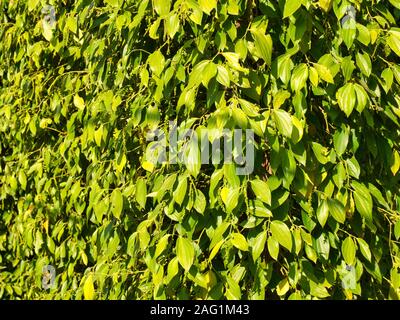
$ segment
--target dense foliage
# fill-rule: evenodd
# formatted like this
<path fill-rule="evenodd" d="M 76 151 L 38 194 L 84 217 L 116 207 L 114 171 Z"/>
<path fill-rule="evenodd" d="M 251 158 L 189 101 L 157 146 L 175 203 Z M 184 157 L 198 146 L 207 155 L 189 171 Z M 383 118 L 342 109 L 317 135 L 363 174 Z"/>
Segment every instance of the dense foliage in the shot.
<path fill-rule="evenodd" d="M 105 299 L 305 299 L 398 299 L 400 295 L 400 0 L 360 0 L 75 0 L 0 0 L 0 298 Z M 176 120 L 180 129 L 252 129 L 255 134 L 255 171 L 248 175 L 236 175 L 236 164 L 156 163 L 145 150 L 152 146 L 145 135 L 156 128 L 168 130 L 170 120 Z M 43 289 L 43 266 L 54 265 L 56 278 L 53 288 Z M 190 144 L 189 157 L 198 154 L 198 145 Z"/>

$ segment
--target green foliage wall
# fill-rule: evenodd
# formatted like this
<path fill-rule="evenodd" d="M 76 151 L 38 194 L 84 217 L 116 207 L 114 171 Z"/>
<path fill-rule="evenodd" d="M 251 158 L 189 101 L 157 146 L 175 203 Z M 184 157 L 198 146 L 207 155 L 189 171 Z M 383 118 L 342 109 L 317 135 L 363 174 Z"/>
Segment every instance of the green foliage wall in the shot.
<path fill-rule="evenodd" d="M 400 1 L 334 0 L 141 0 L 9 0 L 0 2 L 0 298 L 105 299 L 315 299 L 398 299 L 400 295 L 400 168 Z M 255 133 L 255 171 L 247 176 L 235 175 L 235 164 L 188 166 L 181 164 L 155 164 L 144 157 L 147 148 L 146 133 L 154 128 L 167 129 L 170 120 L 176 120 L 182 129 L 252 129 Z M 42 289 L 42 268 L 52 264 L 57 275 L 53 289 Z"/>

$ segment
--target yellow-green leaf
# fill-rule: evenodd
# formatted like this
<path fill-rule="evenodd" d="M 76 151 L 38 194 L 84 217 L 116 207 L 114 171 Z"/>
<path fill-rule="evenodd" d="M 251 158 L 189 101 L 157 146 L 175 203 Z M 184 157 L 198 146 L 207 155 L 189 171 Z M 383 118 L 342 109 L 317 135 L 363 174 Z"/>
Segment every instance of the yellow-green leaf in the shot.
<path fill-rule="evenodd" d="M 112 192 L 111 197 L 111 201 L 112 207 L 111 207 L 113 215 L 118 219 L 120 218 L 123 208 L 123 196 L 120 190 L 118 189 L 116 189 Z"/>
<path fill-rule="evenodd" d="M 291 251 L 292 247 L 292 240 L 291 233 L 287 225 L 283 222 L 278 220 L 271 221 L 270 228 L 273 238 L 277 240 L 280 245 L 281 245 L 290 251 Z"/>
<path fill-rule="evenodd" d="M 170 10 L 171 2 L 171 0 L 153 0 L 153 3 L 155 11 L 161 16 L 164 16 L 168 14 Z"/>
<path fill-rule="evenodd" d="M 248 251 L 248 244 L 246 239 L 242 234 L 238 233 L 233 233 L 231 236 L 231 243 L 237 248 L 242 251 Z"/>
<path fill-rule="evenodd" d="M 329 83 L 334 83 L 334 80 L 332 75 L 330 69 L 325 66 L 321 64 L 316 63 L 314 66 L 318 73 L 319 77 L 320 78 L 325 81 Z"/>
<path fill-rule="evenodd" d="M 208 261 L 211 262 L 212 260 L 216 255 L 225 241 L 224 239 L 223 239 L 219 241 L 213 248 L 210 254 Z"/>
<path fill-rule="evenodd" d="M 177 240 L 176 247 L 176 252 L 178 260 L 180 264 L 185 270 L 187 272 L 188 272 L 194 261 L 194 256 L 195 254 L 193 245 L 191 241 L 186 238 L 180 236 Z"/>
<path fill-rule="evenodd" d="M 136 184 L 136 193 L 135 191 L 136 200 L 142 209 L 144 209 L 146 204 L 147 196 L 147 188 L 145 180 L 142 178 L 138 178 Z"/>
<path fill-rule="evenodd" d="M 341 223 L 344 223 L 346 218 L 345 209 L 343 205 L 339 200 L 335 199 L 328 199 L 327 202 L 329 210 L 329 212 L 335 220 Z"/>
<path fill-rule="evenodd" d="M 74 98 L 74 104 L 79 110 L 83 110 L 85 107 L 85 103 L 83 99 L 83 98 L 78 95 L 75 95 Z"/>
<path fill-rule="evenodd" d="M 92 274 L 89 274 L 84 283 L 83 291 L 85 300 L 93 300 L 95 297 L 95 291 Z"/>
<path fill-rule="evenodd" d="M 254 240 L 252 247 L 252 255 L 253 261 L 256 261 L 260 256 L 265 248 L 265 246 L 267 239 L 267 233 L 268 232 L 264 231 L 260 233 L 259 233 Z"/>
<path fill-rule="evenodd" d="M 393 51 L 400 57 L 400 31 L 390 30 L 388 34 L 387 43 L 392 50 Z"/>
<path fill-rule="evenodd" d="M 212 10 L 217 8 L 217 0 L 199 0 L 199 5 L 203 12 L 207 14 L 207 15 L 211 15 L 210 14 Z"/>
<path fill-rule="evenodd" d="M 285 18 L 291 16 L 301 7 L 302 1 L 298 0 L 286 0 L 285 2 L 283 14 L 283 18 Z"/>
<path fill-rule="evenodd" d="M 271 205 L 271 192 L 267 183 L 259 179 L 255 180 L 250 181 L 252 189 L 256 196 L 256 197 L 269 205 Z"/>
<path fill-rule="evenodd" d="M 280 133 L 285 136 L 290 138 L 291 137 L 293 128 L 292 119 L 289 113 L 283 110 L 279 109 L 273 111 L 272 115 L 276 124 L 277 127 Z"/>
<path fill-rule="evenodd" d="M 354 265 L 355 261 L 356 251 L 356 247 L 354 242 L 352 238 L 349 236 L 343 241 L 341 249 L 345 262 L 349 265 Z"/>
<path fill-rule="evenodd" d="M 391 171 L 393 175 L 396 175 L 400 168 L 400 157 L 399 153 L 395 150 L 393 152 L 393 162 L 391 166 Z"/>
<path fill-rule="evenodd" d="M 256 49 L 261 56 L 261 57 L 269 67 L 270 64 L 271 66 L 272 48 L 273 44 L 272 39 L 270 35 L 265 35 L 262 31 L 257 29 L 258 30 L 252 30 L 251 32 L 255 41 L 255 45 Z"/>

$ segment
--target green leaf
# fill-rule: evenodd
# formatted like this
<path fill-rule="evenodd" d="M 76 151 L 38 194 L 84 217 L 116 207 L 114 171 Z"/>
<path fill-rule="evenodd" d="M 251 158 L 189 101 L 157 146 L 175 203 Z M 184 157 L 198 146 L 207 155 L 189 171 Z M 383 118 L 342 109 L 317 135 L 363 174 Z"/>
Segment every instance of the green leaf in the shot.
<path fill-rule="evenodd" d="M 249 203 L 249 210 L 257 217 L 268 218 L 272 216 L 272 214 L 270 210 L 265 207 L 261 201 L 257 200 L 253 201 L 254 200 L 250 200 Z"/>
<path fill-rule="evenodd" d="M 400 57 L 400 31 L 391 30 L 388 32 L 387 43 L 392 50 L 393 51 Z"/>
<path fill-rule="evenodd" d="M 100 222 L 103 220 L 103 216 L 107 213 L 109 208 L 109 204 L 108 199 L 103 199 L 103 200 L 96 202 L 93 207 L 94 213 L 98 222 Z"/>
<path fill-rule="evenodd" d="M 292 240 L 291 233 L 288 227 L 284 222 L 277 220 L 273 220 L 272 222 L 271 220 L 270 228 L 273 238 L 277 240 L 280 245 L 281 245 L 290 251 L 291 251 L 292 247 Z"/>
<path fill-rule="evenodd" d="M 240 8 L 237 2 L 237 0 L 228 0 L 228 5 L 227 10 L 230 15 L 238 15 L 239 13 Z"/>
<path fill-rule="evenodd" d="M 371 75 L 372 67 L 371 61 L 369 55 L 365 53 L 361 54 L 359 51 L 356 55 L 356 63 L 359 68 L 364 75 L 368 77 Z"/>
<path fill-rule="evenodd" d="M 283 14 L 283 18 L 286 18 L 293 15 L 301 6 L 302 2 L 299 0 L 285 0 L 285 2 Z"/>
<path fill-rule="evenodd" d="M 317 261 L 318 257 L 316 252 L 311 246 L 307 245 L 305 245 L 305 252 L 308 259 L 315 263 L 317 263 Z"/>
<path fill-rule="evenodd" d="M 104 126 L 100 126 L 96 131 L 95 129 L 94 135 L 95 141 L 97 146 L 101 147 L 102 142 L 103 138 L 103 132 L 104 134 L 103 127 Z"/>
<path fill-rule="evenodd" d="M 273 44 L 272 39 L 270 35 L 265 35 L 262 31 L 258 30 L 251 30 L 252 35 L 255 41 L 255 45 L 256 49 L 259 53 L 264 61 L 269 67 L 271 64 L 272 50 Z"/>
<path fill-rule="evenodd" d="M 162 53 L 159 50 L 154 52 L 149 56 L 147 61 L 149 65 L 151 70 L 156 76 L 160 76 L 164 68 L 165 64 L 165 59 Z"/>
<path fill-rule="evenodd" d="M 165 25 L 166 31 L 168 35 L 170 38 L 174 38 L 175 34 L 179 31 L 180 23 L 179 16 L 176 14 L 172 14 L 167 17 L 165 21 Z"/>
<path fill-rule="evenodd" d="M 356 25 L 358 33 L 357 34 L 357 40 L 359 41 L 366 46 L 370 45 L 371 39 L 370 33 L 367 27 L 359 23 L 356 24 Z"/>
<path fill-rule="evenodd" d="M 329 161 L 328 156 L 328 149 L 320 144 L 316 142 L 312 142 L 312 144 L 311 144 L 314 154 L 317 159 L 321 164 L 325 164 Z"/>
<path fill-rule="evenodd" d="M 358 162 L 354 156 L 350 159 L 347 159 L 346 161 L 347 167 L 349 174 L 350 175 L 357 179 L 359 179 L 360 171 L 360 167 Z"/>
<path fill-rule="evenodd" d="M 291 96 L 289 92 L 285 90 L 279 90 L 273 97 L 273 103 L 274 109 L 279 109 L 285 102 Z"/>
<path fill-rule="evenodd" d="M 160 256 L 164 251 L 167 247 L 169 242 L 168 241 L 170 237 L 170 234 L 166 234 L 157 242 L 156 249 L 154 254 L 154 258 L 156 258 Z"/>
<path fill-rule="evenodd" d="M 355 19 L 351 18 L 348 18 L 343 24 L 341 30 L 341 35 L 344 42 L 349 50 L 352 46 L 356 36 L 356 29 L 357 31 Z"/>
<path fill-rule="evenodd" d="M 199 5 L 203 12 L 207 14 L 207 15 L 211 15 L 210 14 L 212 10 L 217 8 L 217 0 L 199 0 Z"/>
<path fill-rule="evenodd" d="M 333 0 L 319 0 L 318 2 L 318 6 L 326 13 L 331 9 Z"/>
<path fill-rule="evenodd" d="M 241 66 L 239 62 L 240 56 L 238 53 L 232 52 L 224 52 L 220 54 L 225 57 L 225 58 L 228 64 L 232 69 L 243 72 L 246 72 L 246 69 Z"/>
<path fill-rule="evenodd" d="M 291 117 L 289 113 L 283 110 L 279 109 L 273 111 L 272 115 L 276 124 L 277 127 L 280 133 L 286 137 L 290 138 L 292 134 L 293 126 Z"/>
<path fill-rule="evenodd" d="M 219 241 L 213 248 L 209 256 L 208 261 L 211 262 L 212 260 L 216 255 L 225 241 L 225 239 L 223 239 Z"/>
<path fill-rule="evenodd" d="M 174 201 L 181 206 L 186 196 L 187 188 L 187 177 L 185 176 L 180 176 L 178 180 L 178 184 L 177 188 L 173 191 L 173 195 Z"/>
<path fill-rule="evenodd" d="M 54 27 L 49 24 L 46 20 L 43 20 L 42 23 L 43 30 L 42 33 L 45 39 L 50 42 L 51 41 L 53 37 L 53 33 Z"/>
<path fill-rule="evenodd" d="M 291 139 L 294 144 L 297 144 L 302 139 L 304 131 L 303 125 L 295 116 L 291 116 L 292 121 L 293 125 Z"/>
<path fill-rule="evenodd" d="M 29 12 L 35 9 L 36 7 L 40 2 L 40 0 L 28 0 L 28 10 Z"/>
<path fill-rule="evenodd" d="M 269 237 L 267 241 L 267 245 L 270 256 L 275 260 L 278 260 L 279 250 L 279 242 L 272 237 Z"/>
<path fill-rule="evenodd" d="M 149 34 L 150 38 L 154 39 L 154 40 L 159 38 L 158 32 L 157 34 L 161 21 L 161 18 L 158 18 L 158 19 L 154 21 L 152 25 L 150 26 L 149 30 Z"/>
<path fill-rule="evenodd" d="M 83 289 L 84 299 L 87 300 L 93 300 L 95 297 L 95 290 L 93 282 L 93 278 L 92 274 L 89 274 L 84 283 Z"/>
<path fill-rule="evenodd" d="M 256 261 L 260 256 L 264 250 L 267 239 L 267 233 L 265 230 L 257 235 L 253 242 L 252 249 L 252 255 L 253 261 Z"/>
<path fill-rule="evenodd" d="M 78 94 L 74 96 L 74 103 L 75 107 L 76 107 L 80 110 L 86 109 L 85 108 L 85 104 L 83 98 L 81 98 Z"/>
<path fill-rule="evenodd" d="M 218 71 L 217 66 L 216 64 L 211 61 L 209 61 L 209 62 L 205 67 L 202 73 L 202 84 L 207 88 L 208 88 L 208 84 L 210 80 L 216 76 Z"/>
<path fill-rule="evenodd" d="M 25 172 L 22 170 L 20 170 L 18 174 L 18 180 L 20 184 L 22 189 L 25 190 L 26 190 L 27 184 L 27 178 Z"/>
<path fill-rule="evenodd" d="M 319 82 L 318 71 L 316 69 L 316 68 L 310 66 L 309 69 L 309 78 L 311 82 L 312 85 L 316 87 L 316 85 L 317 87 Z"/>
<path fill-rule="evenodd" d="M 360 183 L 353 180 L 352 185 L 352 186 L 354 190 L 353 194 L 356 207 L 358 211 L 367 221 L 371 222 L 372 220 L 372 213 L 373 203 L 372 198 L 369 191 L 367 187 Z"/>
<path fill-rule="evenodd" d="M 242 234 L 238 233 L 235 233 L 231 234 L 231 243 L 237 248 L 242 251 L 248 251 L 248 244 L 246 239 Z"/>
<path fill-rule="evenodd" d="M 294 66 L 294 64 L 292 60 L 290 58 L 286 57 L 287 58 L 278 58 L 278 73 L 279 77 L 283 83 L 287 85 L 289 82 L 291 78 L 291 72 Z"/>
<path fill-rule="evenodd" d="M 282 182 L 282 185 L 287 189 L 289 189 L 292 182 L 295 176 L 296 170 L 296 162 L 292 151 L 283 149 L 281 152 L 282 165 L 282 169 L 284 173 L 284 178 Z"/>
<path fill-rule="evenodd" d="M 315 247 L 317 255 L 324 260 L 329 260 L 330 245 L 329 240 L 327 234 L 323 233 L 321 233 L 321 235 L 316 239 L 315 240 Z"/>
<path fill-rule="evenodd" d="M 336 165 L 335 170 L 335 172 L 333 176 L 333 179 L 336 186 L 340 189 L 341 189 L 345 180 L 347 176 L 345 168 L 342 162 L 340 162 Z"/>
<path fill-rule="evenodd" d="M 400 157 L 399 153 L 395 150 L 393 151 L 393 155 L 392 157 L 393 161 L 390 169 L 393 175 L 396 175 L 400 168 Z"/>
<path fill-rule="evenodd" d="M 394 230 L 394 235 L 397 241 L 398 239 L 399 241 L 400 235 L 400 220 L 398 220 L 395 225 Z"/>
<path fill-rule="evenodd" d="M 356 95 L 353 84 L 351 83 L 347 83 L 337 91 L 336 97 L 340 108 L 346 115 L 348 117 L 349 117 L 353 110 L 355 106 L 356 102 Z"/>
<path fill-rule="evenodd" d="M 306 64 L 302 63 L 295 67 L 293 71 L 290 82 L 292 91 L 297 92 L 298 92 L 305 87 L 307 79 L 308 79 L 308 68 Z"/>
<path fill-rule="evenodd" d="M 224 176 L 231 187 L 238 188 L 242 185 L 241 184 L 239 177 L 236 172 L 236 165 L 233 163 L 224 163 L 223 168 Z"/>
<path fill-rule="evenodd" d="M 187 273 L 189 270 L 193 264 L 194 261 L 195 253 L 193 245 L 189 239 L 180 236 L 177 240 L 176 247 L 176 252 L 179 263 L 184 269 Z"/>
<path fill-rule="evenodd" d="M 346 56 L 348 57 L 343 58 L 341 64 L 341 66 L 342 72 L 346 82 L 351 79 L 352 74 L 355 69 L 356 68 L 351 56 Z"/>
<path fill-rule="evenodd" d="M 225 237 L 223 237 L 224 234 L 230 225 L 228 222 L 222 222 L 222 223 L 218 225 L 213 234 L 209 248 L 210 249 L 214 248 L 218 242 L 225 239 Z"/>
<path fill-rule="evenodd" d="M 383 70 L 381 74 L 382 81 L 381 84 L 387 94 L 388 92 L 392 86 L 394 77 L 393 72 L 390 68 L 387 68 Z"/>
<path fill-rule="evenodd" d="M 251 117 L 255 117 L 259 116 L 259 107 L 254 104 L 246 100 L 242 99 L 239 98 L 238 101 L 243 110 L 247 116 Z"/>
<path fill-rule="evenodd" d="M 176 257 L 173 257 L 169 262 L 167 268 L 167 274 L 165 278 L 165 281 L 168 283 L 178 274 L 179 270 L 179 263 Z"/>
<path fill-rule="evenodd" d="M 189 142 L 187 148 L 187 152 L 185 160 L 185 164 L 188 171 L 193 177 L 197 177 L 200 172 L 201 166 L 201 157 L 197 139 L 192 138 Z"/>
<path fill-rule="evenodd" d="M 366 106 L 368 102 L 368 95 L 365 90 L 362 86 L 358 84 L 354 84 L 353 86 L 356 94 L 357 100 L 356 106 L 356 110 L 360 113 L 363 111 Z"/>
<path fill-rule="evenodd" d="M 343 205 L 339 200 L 335 199 L 329 199 L 327 200 L 329 211 L 329 212 L 335 220 L 342 224 L 345 222 L 346 216 L 345 209 Z"/>
<path fill-rule="evenodd" d="M 227 285 L 226 292 L 226 298 L 229 300 L 240 300 L 241 298 L 241 290 L 239 284 L 235 281 L 229 276 L 227 276 L 226 279 L 226 287 Z"/>
<path fill-rule="evenodd" d="M 316 212 L 317 216 L 317 218 L 321 226 L 324 227 L 329 215 L 329 210 L 328 203 L 325 199 L 323 200 L 322 200 Z"/>
<path fill-rule="evenodd" d="M 78 28 L 78 22 L 76 18 L 72 16 L 68 16 L 66 20 L 66 26 L 72 33 L 77 34 Z"/>
<path fill-rule="evenodd" d="M 370 249 L 366 241 L 360 238 L 357 238 L 357 241 L 359 245 L 360 250 L 363 256 L 370 262 L 371 262 L 372 257 Z"/>
<path fill-rule="evenodd" d="M 253 180 L 250 182 L 251 184 L 252 189 L 256 196 L 256 197 L 269 205 L 271 205 L 271 192 L 267 183 L 261 180 L 257 179 L 258 180 Z"/>
<path fill-rule="evenodd" d="M 334 80 L 330 70 L 325 66 L 321 64 L 316 63 L 314 66 L 317 71 L 320 78 L 325 81 L 332 84 L 334 83 Z"/>
<path fill-rule="evenodd" d="M 350 266 L 355 264 L 356 251 L 356 247 L 354 242 L 352 238 L 349 235 L 342 243 L 341 249 L 343 256 L 343 257 L 347 265 L 351 265 Z"/>
<path fill-rule="evenodd" d="M 247 128 L 248 119 L 246 114 L 240 109 L 236 107 L 232 107 L 231 110 L 233 118 L 236 123 L 240 128 L 245 129 Z"/>
<path fill-rule="evenodd" d="M 227 212 L 231 213 L 237 206 L 238 205 L 239 193 L 239 188 L 227 188 L 225 187 L 221 189 L 221 197 L 226 207 Z"/>
<path fill-rule="evenodd" d="M 118 219 L 120 218 L 123 208 L 123 196 L 120 190 L 115 188 L 111 195 L 111 210 L 113 215 Z"/>
<path fill-rule="evenodd" d="M 316 283 L 312 281 L 310 281 L 310 292 L 312 296 L 316 297 L 321 299 L 329 297 L 330 295 L 326 288 L 325 288 L 323 284 Z"/>
<path fill-rule="evenodd" d="M 336 152 L 339 157 L 344 153 L 347 147 L 349 139 L 349 134 L 350 132 L 349 127 L 345 126 L 347 127 L 342 127 L 341 129 L 336 131 L 333 137 L 334 144 Z"/>
<path fill-rule="evenodd" d="M 276 288 L 276 291 L 277 295 L 282 297 L 283 296 L 287 293 L 290 288 L 290 286 L 289 282 L 287 278 L 285 278 L 279 282 Z"/>
<path fill-rule="evenodd" d="M 200 190 L 196 190 L 196 196 L 194 204 L 194 208 L 198 213 L 203 214 L 205 210 L 207 201 L 204 195 Z"/>
<path fill-rule="evenodd" d="M 230 85 L 230 79 L 228 71 L 225 66 L 219 65 L 218 64 L 217 69 L 218 73 L 216 78 L 219 83 L 226 87 L 229 87 Z"/>
<path fill-rule="evenodd" d="M 136 194 L 136 200 L 142 209 L 144 209 L 146 205 L 147 195 L 147 188 L 145 180 L 142 178 L 138 178 L 136 184 L 136 191 L 135 196 Z"/>
<path fill-rule="evenodd" d="M 398 0 L 389 0 L 390 3 L 396 8 L 400 10 L 400 1 Z"/>
<path fill-rule="evenodd" d="M 162 17 L 168 14 L 169 13 L 171 4 L 171 0 L 153 0 L 153 3 L 155 11 Z"/>

